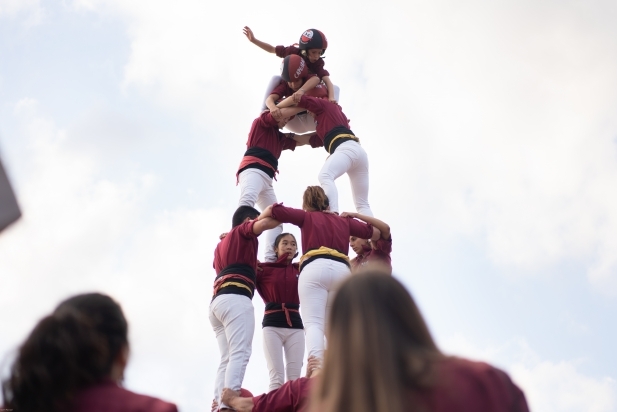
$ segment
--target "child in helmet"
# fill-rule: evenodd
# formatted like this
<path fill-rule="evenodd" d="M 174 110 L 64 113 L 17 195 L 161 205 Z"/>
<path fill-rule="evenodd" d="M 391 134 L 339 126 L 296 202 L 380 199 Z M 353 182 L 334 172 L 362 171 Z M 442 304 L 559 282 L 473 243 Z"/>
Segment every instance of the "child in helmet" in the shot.
<path fill-rule="evenodd" d="M 328 99 L 332 102 L 338 101 L 338 87 L 334 86 L 330 79 L 328 71 L 324 69 L 324 61 L 322 57 L 327 47 L 327 40 L 325 36 L 321 31 L 314 29 L 306 30 L 302 35 L 296 48 L 295 45 L 285 47 L 281 45 L 275 47 L 269 44 L 256 39 L 251 29 L 245 25 L 243 32 L 251 43 L 270 53 L 274 53 L 279 57 L 283 58 L 292 55 L 300 55 L 305 62 L 310 72 L 316 75 L 326 85 L 328 92 Z M 294 100 L 299 101 L 300 97 L 306 92 L 319 84 L 319 81 L 315 81 L 309 84 L 295 92 Z M 271 81 L 266 94 L 269 95 L 270 91 L 277 85 L 278 81 L 275 76 Z"/>

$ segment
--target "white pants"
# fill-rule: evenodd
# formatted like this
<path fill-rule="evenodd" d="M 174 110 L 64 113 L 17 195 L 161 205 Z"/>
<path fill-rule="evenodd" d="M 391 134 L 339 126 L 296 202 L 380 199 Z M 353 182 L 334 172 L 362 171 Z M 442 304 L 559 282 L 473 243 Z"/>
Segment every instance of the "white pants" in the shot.
<path fill-rule="evenodd" d="M 269 371 L 270 382 L 269 391 L 279 388 L 285 381 L 285 371 L 287 375 L 287 381 L 296 379 L 300 377 L 304 354 L 305 342 L 304 330 L 300 329 L 296 329 L 273 327 L 263 327 L 263 341 L 264 351 Z M 283 358 L 283 350 L 285 355 L 286 367 Z"/>
<path fill-rule="evenodd" d="M 307 113 L 297 115 L 286 124 L 285 128 L 291 132 L 301 134 L 312 132 L 316 131 L 316 124 L 314 118 Z M 279 84 L 282 79 L 280 76 L 273 76 L 268 85 L 264 97 L 261 111 L 266 110 L 265 100 L 268 98 L 274 88 Z M 334 92 L 335 100 L 339 102 L 340 90 L 338 86 L 334 85 Z"/>
<path fill-rule="evenodd" d="M 222 392 L 225 387 L 240 391 L 245 372 L 252 350 L 252 341 L 255 323 L 253 305 L 251 299 L 243 295 L 225 294 L 215 298 L 210 305 L 210 311 L 209 318 L 217 339 L 221 358 L 215 382 L 214 396 L 220 408 L 227 407 L 221 404 L 221 398 Z"/>
<path fill-rule="evenodd" d="M 273 179 L 260 169 L 250 168 L 243 171 L 239 174 L 239 182 L 241 193 L 238 206 L 249 206 L 254 207 L 257 203 L 257 207 L 262 211 L 267 207 L 278 202 L 273 188 L 272 181 Z M 265 232 L 265 240 L 266 244 L 265 251 L 265 262 L 273 262 L 277 260 L 274 247 L 274 243 L 277 236 L 283 232 L 283 225 L 278 226 Z"/>
<path fill-rule="evenodd" d="M 299 278 L 298 291 L 301 304 L 301 313 L 305 329 L 308 356 L 316 356 L 323 360 L 323 353 L 325 345 L 324 341 L 327 317 L 329 312 L 337 285 L 342 280 L 350 274 L 349 267 L 341 262 L 323 258 L 319 258 L 309 263 L 303 270 Z"/>
<path fill-rule="evenodd" d="M 357 212 L 369 216 L 373 216 L 368 200 L 369 182 L 369 172 L 368 157 L 366 153 L 359 143 L 354 141 L 346 141 L 338 146 L 333 154 L 327 158 L 319 174 L 318 178 L 321 186 L 324 190 L 329 200 L 330 210 L 334 212 L 339 212 L 338 203 L 338 192 L 334 181 L 346 172 L 349 177 L 351 185 L 353 199 Z"/>

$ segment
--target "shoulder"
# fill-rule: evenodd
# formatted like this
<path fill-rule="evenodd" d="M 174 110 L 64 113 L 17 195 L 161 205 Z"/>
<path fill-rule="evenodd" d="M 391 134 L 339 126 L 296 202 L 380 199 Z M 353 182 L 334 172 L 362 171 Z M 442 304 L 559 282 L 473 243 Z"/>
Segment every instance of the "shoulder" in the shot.
<path fill-rule="evenodd" d="M 120 387 L 111 382 L 105 382 L 100 384 L 87 388 L 78 394 L 75 403 L 75 412 L 139 412 L 143 411 L 156 412 L 178 412 L 176 405 L 151 396 L 139 394 Z"/>

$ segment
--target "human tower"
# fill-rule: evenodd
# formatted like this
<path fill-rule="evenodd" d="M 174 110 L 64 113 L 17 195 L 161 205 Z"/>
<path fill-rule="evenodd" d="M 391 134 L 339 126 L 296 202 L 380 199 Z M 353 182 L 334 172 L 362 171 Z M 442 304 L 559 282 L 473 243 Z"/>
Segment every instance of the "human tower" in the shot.
<path fill-rule="evenodd" d="M 221 411 L 229 407 L 221 401 L 224 387 L 239 392 L 251 353 L 255 324 L 252 300 L 256 288 L 266 305 L 262 326 L 265 356 L 269 367 L 270 391 L 279 388 L 286 380 L 299 379 L 306 349 L 313 362 L 323 359 L 326 313 L 337 283 L 366 264 L 378 264 L 390 271 L 391 236 L 389 226 L 373 216 L 368 200 L 369 182 L 368 156 L 350 127 L 348 119 L 338 102 L 339 90 L 331 81 L 323 59 L 328 43 L 324 33 L 315 29 L 305 30 L 296 46 L 272 46 L 256 39 L 249 27 L 244 27 L 244 33 L 251 43 L 283 59 L 280 76 L 275 76 L 268 86 L 261 113 L 251 124 L 246 150 L 238 168 L 237 181 L 241 190 L 239 205 L 232 218 L 232 229 L 224 235 L 215 250 L 214 267 L 216 274 L 209 317 L 217 339 L 221 357 L 215 383 L 215 401 Z M 279 204 L 272 185 L 282 152 L 303 145 L 325 149 L 328 155 L 318 175 L 319 186 L 309 186 L 304 193 L 302 210 Z M 335 180 L 346 173 L 349 177 L 356 213 L 339 213 L 338 196 Z M 295 236 L 283 232 L 283 222 L 295 225 L 301 229 L 302 255 L 298 263 L 293 263 L 298 248 Z M 257 261 L 258 237 L 263 233 L 266 244 L 264 263 Z M 358 254 L 353 260 L 348 257 L 349 246 Z M 281 132 L 284 127 L 292 133 Z"/>

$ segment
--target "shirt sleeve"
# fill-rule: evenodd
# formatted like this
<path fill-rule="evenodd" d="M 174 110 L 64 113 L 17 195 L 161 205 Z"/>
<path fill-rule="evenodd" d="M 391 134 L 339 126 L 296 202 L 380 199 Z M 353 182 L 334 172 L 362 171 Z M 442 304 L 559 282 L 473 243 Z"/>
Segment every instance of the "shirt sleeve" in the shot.
<path fill-rule="evenodd" d="M 253 407 L 252 412 L 294 412 L 300 410 L 302 406 L 306 403 L 309 386 L 309 379 L 305 378 L 299 378 L 285 383 L 280 388 L 270 391 L 269 393 L 253 397 Z"/>
<path fill-rule="evenodd" d="M 244 237 L 249 238 L 254 238 L 258 236 L 253 231 L 253 226 L 255 222 L 256 221 L 249 221 L 241 224 L 238 228 L 238 233 Z"/>
<path fill-rule="evenodd" d="M 279 98 L 287 97 L 288 93 L 288 85 L 283 81 L 282 81 L 271 91 L 270 95 L 271 95 L 275 94 L 279 96 Z"/>
<path fill-rule="evenodd" d="M 318 114 L 324 112 L 325 108 L 324 100 L 304 95 L 303 95 L 298 105 L 298 106 L 306 109 L 314 113 Z"/>
<path fill-rule="evenodd" d="M 283 58 L 289 55 L 294 54 L 298 54 L 299 49 L 293 46 L 283 47 L 285 46 L 280 45 L 275 47 L 275 53 L 278 57 Z"/>
<path fill-rule="evenodd" d="M 358 237 L 362 239 L 370 239 L 373 235 L 373 226 L 370 224 L 364 223 L 350 217 L 347 218 L 349 219 L 350 235 L 353 236 Z"/>
<path fill-rule="evenodd" d="M 324 77 L 325 76 L 329 76 L 329 72 L 324 68 L 325 63 L 323 59 L 324 58 L 319 58 L 313 65 L 313 67 L 315 74 L 319 76 L 320 79 Z"/>
<path fill-rule="evenodd" d="M 282 141 L 282 150 L 290 150 L 294 151 L 296 147 L 296 143 L 298 143 L 292 138 L 285 137 L 283 134 Z"/>
<path fill-rule="evenodd" d="M 259 125 L 262 127 L 269 127 L 278 126 L 278 120 L 274 119 L 270 112 L 262 112 L 259 118 Z"/>
<path fill-rule="evenodd" d="M 282 223 L 291 223 L 295 225 L 300 227 L 303 225 L 306 213 L 302 210 L 283 206 L 281 202 L 273 205 L 272 210 L 272 217 Z"/>
<path fill-rule="evenodd" d="M 314 148 L 323 147 L 324 143 L 322 139 L 316 134 L 314 134 L 310 137 L 309 142 L 312 148 Z"/>
<path fill-rule="evenodd" d="M 392 250 L 392 239 L 390 236 L 390 239 L 385 239 L 381 238 L 379 239 L 375 242 L 373 242 L 373 246 L 375 250 L 377 250 L 381 251 L 386 254 L 390 254 Z"/>

